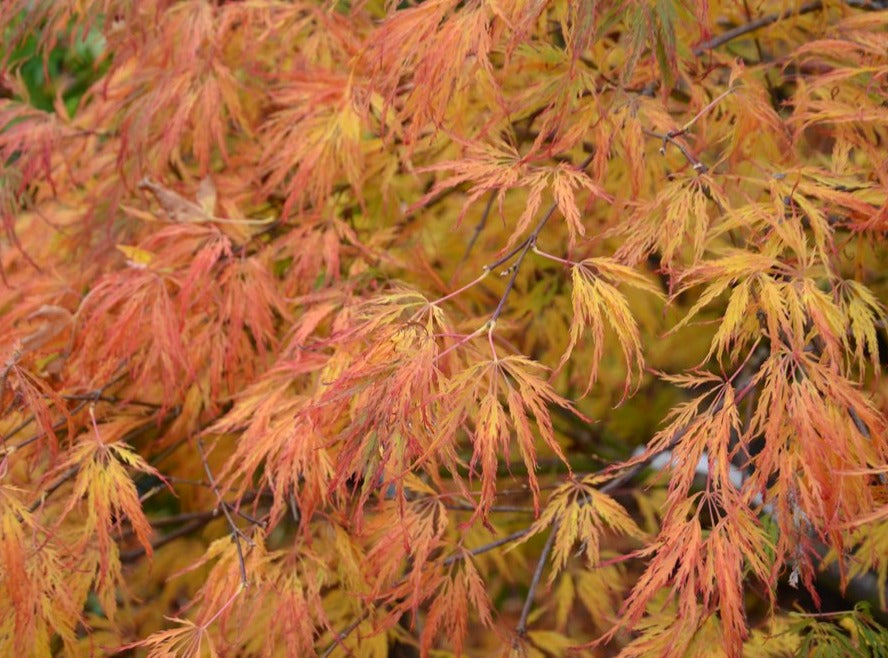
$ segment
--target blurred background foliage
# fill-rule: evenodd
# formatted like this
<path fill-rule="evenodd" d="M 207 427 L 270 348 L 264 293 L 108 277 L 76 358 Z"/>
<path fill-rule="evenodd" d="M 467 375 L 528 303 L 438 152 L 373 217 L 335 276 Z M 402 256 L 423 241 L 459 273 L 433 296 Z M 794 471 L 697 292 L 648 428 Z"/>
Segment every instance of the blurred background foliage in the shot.
<path fill-rule="evenodd" d="M 21 34 L 22 16 L 20 19 L 5 27 L 0 48 L 0 60 L 3 64 L 2 78 L 0 82 L 0 96 L 24 101 L 44 111 L 52 111 L 57 97 L 61 100 L 69 116 L 75 113 L 83 95 L 90 86 L 104 74 L 110 63 L 110 57 L 106 50 L 101 24 L 94 24 L 87 29 L 73 24 L 65 33 L 56 35 Z M 55 45 L 45 55 L 39 47 L 40 41 L 48 36 L 55 38 Z M 17 78 L 21 84 L 11 84 Z"/>

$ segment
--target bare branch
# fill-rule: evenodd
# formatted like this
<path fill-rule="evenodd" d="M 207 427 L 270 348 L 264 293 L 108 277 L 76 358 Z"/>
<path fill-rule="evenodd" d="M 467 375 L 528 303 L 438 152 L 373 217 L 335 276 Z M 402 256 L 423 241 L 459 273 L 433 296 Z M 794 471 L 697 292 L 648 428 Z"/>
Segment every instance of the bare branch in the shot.
<path fill-rule="evenodd" d="M 819 0 L 816 0 L 803 5 L 796 10 L 788 9 L 782 12 L 769 14 L 734 28 L 697 46 L 693 50 L 694 55 L 699 56 L 706 52 L 719 47 L 735 39 L 790 17 L 804 15 L 825 9 L 824 3 Z M 845 0 L 845 4 L 850 7 L 875 11 L 885 9 L 887 3 L 877 0 Z"/>
<path fill-rule="evenodd" d="M 238 527 L 234 521 L 229 511 L 229 506 L 223 499 L 217 487 L 215 479 L 209 466 L 203 446 L 202 439 L 198 437 L 196 441 L 196 445 L 206 474 L 211 486 L 217 497 L 218 503 L 224 514 L 230 528 L 232 536 L 235 542 L 239 563 L 242 585 L 246 588 L 248 584 L 243 550 L 241 544 L 241 537 L 248 541 L 249 540 Z"/>
<path fill-rule="evenodd" d="M 527 628 L 527 620 L 532 607 L 534 596 L 546 563 L 554 545 L 559 522 L 555 521 L 552 526 L 539 558 L 530 583 L 520 617 L 516 627 L 516 633 L 521 637 L 525 636 Z"/>

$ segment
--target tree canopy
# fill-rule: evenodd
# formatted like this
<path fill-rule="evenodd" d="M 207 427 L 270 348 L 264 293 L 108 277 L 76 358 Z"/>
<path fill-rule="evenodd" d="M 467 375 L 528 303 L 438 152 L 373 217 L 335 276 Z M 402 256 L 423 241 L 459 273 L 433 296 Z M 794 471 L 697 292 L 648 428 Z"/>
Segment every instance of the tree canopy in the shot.
<path fill-rule="evenodd" d="M 283 656 L 792 656 L 883 656 L 888 642 L 888 389 L 884 376 L 888 285 L 888 6 L 878 0 L 242 0 L 8 0 L 0 6 L 0 557 L 0 646 L 12 655 Z"/>

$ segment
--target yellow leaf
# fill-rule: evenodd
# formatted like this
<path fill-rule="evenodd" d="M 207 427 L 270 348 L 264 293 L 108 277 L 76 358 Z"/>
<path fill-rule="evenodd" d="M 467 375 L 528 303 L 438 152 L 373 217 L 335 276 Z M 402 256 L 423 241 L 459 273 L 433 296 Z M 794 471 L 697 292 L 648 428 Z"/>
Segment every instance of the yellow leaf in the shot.
<path fill-rule="evenodd" d="M 126 245 L 118 244 L 117 249 L 123 253 L 128 258 L 128 263 L 136 267 L 143 268 L 150 265 L 154 258 L 154 254 L 138 247 Z"/>

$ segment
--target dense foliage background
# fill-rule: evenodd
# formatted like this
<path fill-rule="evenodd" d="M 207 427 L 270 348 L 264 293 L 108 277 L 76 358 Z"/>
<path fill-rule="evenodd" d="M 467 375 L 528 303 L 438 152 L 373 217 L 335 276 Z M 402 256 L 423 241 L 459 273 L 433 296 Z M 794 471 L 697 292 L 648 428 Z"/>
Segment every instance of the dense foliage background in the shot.
<path fill-rule="evenodd" d="M 888 7 L 875 0 L 807 2 L 758 0 L 443 0 L 405 1 L 9 0 L 0 6 L 0 212 L 5 230 L 0 247 L 0 642 L 4 655 L 303 656 L 515 655 L 732 656 L 885 656 L 888 517 L 884 303 L 888 300 Z"/>

